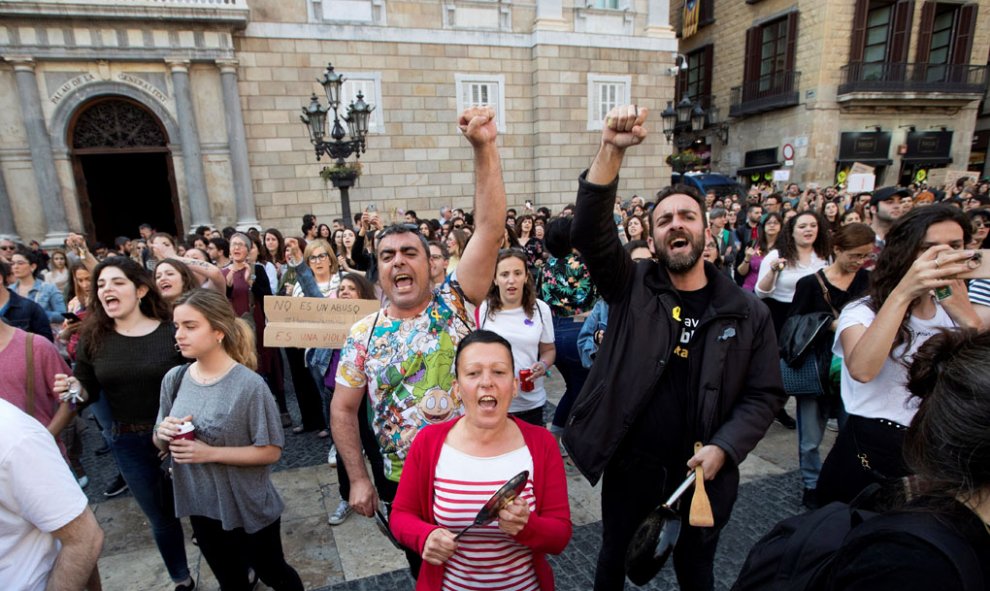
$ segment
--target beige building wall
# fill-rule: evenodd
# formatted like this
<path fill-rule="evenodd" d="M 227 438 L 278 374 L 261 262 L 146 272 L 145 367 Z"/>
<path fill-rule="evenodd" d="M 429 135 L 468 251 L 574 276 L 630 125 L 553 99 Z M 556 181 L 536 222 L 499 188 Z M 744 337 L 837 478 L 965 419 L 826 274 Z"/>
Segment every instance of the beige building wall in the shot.
<path fill-rule="evenodd" d="M 72 112 L 91 98 L 120 90 L 155 111 L 168 128 L 173 173 L 184 229 L 194 228 L 196 206 L 217 226 L 254 224 L 297 233 L 304 213 L 315 213 L 324 221 L 340 216 L 339 193 L 318 177 L 328 158 L 318 162 L 298 114 L 314 92 L 327 102 L 316 80 L 331 60 L 341 74 L 373 77 L 381 95 L 369 98 L 380 115 L 382 127 L 368 134 L 363 173 L 350 192 L 353 213 L 373 203 L 391 218 L 400 210 L 415 209 L 422 217 L 437 217 L 440 206 L 471 207 L 473 194 L 472 150 L 456 128 L 460 77 L 486 77 L 499 82 L 505 115 L 499 141 L 509 205 L 519 208 L 526 199 L 556 209 L 574 199 L 577 175 L 589 165 L 601 138 L 589 108 L 589 81 L 597 76 L 623 83 L 623 99 L 653 109 L 659 131 L 659 112 L 673 95 L 674 78 L 669 75 L 677 45 L 668 21 L 669 0 L 631 0 L 620 10 L 595 9 L 585 0 L 319 0 L 237 0 L 221 5 L 194 5 L 174 0 L 142 8 L 148 18 L 135 20 L 131 3 L 81 0 L 68 9 L 41 17 L 20 11 L 15 1 L 0 9 L 0 165 L 17 232 L 22 238 L 57 238 L 62 231 L 81 231 L 84 218 L 67 138 Z M 43 196 L 32 167 L 29 133 L 25 127 L 13 70 L 18 59 L 31 60 L 53 158 L 58 197 Z M 627 160 L 619 191 L 625 196 L 655 192 L 670 176 L 664 161 L 671 149 L 657 132 Z M 237 134 L 227 128 L 222 66 L 234 59 L 247 155 L 247 191 L 239 190 Z M 173 79 L 176 59 L 188 69 L 192 117 L 177 102 Z M 190 162 L 179 130 L 193 117 L 199 160 Z M 38 205 L 55 201 L 65 209 L 62 223 Z M 243 207 L 253 199 L 253 216 Z"/>
<path fill-rule="evenodd" d="M 790 179 L 800 183 L 834 184 L 841 132 L 860 132 L 878 126 L 892 134 L 890 158 L 894 161 L 878 184 L 896 183 L 900 164 L 897 147 L 905 143 L 909 125 L 923 131 L 941 125 L 953 131 L 952 168 L 965 168 L 975 127 L 979 100 L 950 101 L 928 100 L 922 95 L 881 105 L 845 104 L 838 102 L 838 89 L 842 79 L 841 67 L 849 62 L 855 0 L 766 0 L 753 4 L 735 0 L 714 0 L 714 23 L 700 29 L 696 35 L 680 40 L 680 51 L 685 54 L 710 43 L 714 44 L 712 90 L 724 119 L 729 112 L 731 89 L 743 83 L 747 29 L 759 23 L 770 21 L 795 9 L 799 11 L 795 69 L 800 72 L 799 105 L 731 120 L 728 145 L 713 141 L 712 170 L 733 176 L 743 165 L 746 151 L 793 145 L 796 153 Z M 985 64 L 990 44 L 990 6 L 980 6 L 970 64 Z M 914 62 L 921 16 L 921 0 L 915 3 L 908 60 Z M 671 5 L 671 23 L 679 32 L 684 0 L 672 0 Z"/>

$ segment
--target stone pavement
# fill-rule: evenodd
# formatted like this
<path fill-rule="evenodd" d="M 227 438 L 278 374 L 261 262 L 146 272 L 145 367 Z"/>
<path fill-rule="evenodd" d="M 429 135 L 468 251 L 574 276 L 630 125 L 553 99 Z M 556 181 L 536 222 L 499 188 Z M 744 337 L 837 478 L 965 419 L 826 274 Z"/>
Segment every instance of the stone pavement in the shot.
<path fill-rule="evenodd" d="M 282 519 L 282 537 L 287 561 L 300 572 L 307 590 L 338 591 L 413 589 L 403 554 L 392 547 L 369 519 L 354 515 L 338 527 L 329 527 L 326 521 L 339 502 L 336 472 L 325 463 L 328 443 L 312 434 L 289 435 L 282 459 L 276 467 L 274 482 L 287 503 Z M 801 483 L 797 474 L 796 434 L 775 424 L 761 444 L 741 467 L 743 485 L 731 520 L 723 533 L 716 561 L 717 589 L 728 589 L 753 543 L 766 533 L 775 522 L 800 510 Z M 101 445 L 94 424 L 88 423 L 84 464 L 92 481 L 87 490 L 95 513 L 106 533 L 105 548 L 99 564 L 105 591 L 172 591 L 164 566 L 152 541 L 146 520 L 128 493 L 107 501 L 101 493 L 116 474 L 109 456 L 95 457 L 92 451 Z M 567 471 L 574 533 L 571 543 L 560 556 L 551 558 L 559 590 L 590 590 L 600 538 L 599 488 L 593 487 L 572 467 Z M 190 565 L 202 591 L 215 591 L 218 587 L 198 548 L 191 543 L 186 544 Z M 668 567 L 646 589 L 676 589 L 672 570 Z M 548 391 L 552 403 L 560 399 L 563 384 L 558 378 L 549 380 Z M 289 408 L 298 413 L 290 388 Z M 834 435 L 828 432 L 826 442 L 831 445 Z M 187 537 L 192 531 L 186 523 Z"/>

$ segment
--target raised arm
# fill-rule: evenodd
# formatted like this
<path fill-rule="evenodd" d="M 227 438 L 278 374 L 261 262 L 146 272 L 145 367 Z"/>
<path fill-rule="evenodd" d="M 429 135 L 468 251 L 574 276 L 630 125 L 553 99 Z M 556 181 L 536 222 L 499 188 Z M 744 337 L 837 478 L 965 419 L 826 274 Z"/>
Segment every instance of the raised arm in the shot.
<path fill-rule="evenodd" d="M 640 144 L 647 134 L 644 124 L 648 114 L 646 109 L 639 110 L 634 104 L 614 108 L 608 113 L 603 130 L 600 148 L 590 168 L 579 180 L 579 187 L 571 233 L 571 243 L 581 254 L 592 276 L 593 280 L 606 302 L 614 302 L 627 292 L 626 287 L 632 276 L 634 265 L 628 253 L 623 249 L 614 224 L 613 212 L 619 172 L 627 148 Z"/>
<path fill-rule="evenodd" d="M 201 283 L 206 281 L 210 281 L 210 288 L 222 294 L 226 293 L 226 281 L 220 269 L 211 263 L 186 257 L 181 257 L 175 256 L 174 258 L 184 263 Z"/>
<path fill-rule="evenodd" d="M 467 109 L 459 118 L 459 127 L 472 146 L 474 154 L 475 178 L 475 190 L 474 211 L 475 231 L 462 256 L 456 272 L 458 281 L 464 294 L 470 302 L 477 306 L 483 301 L 487 294 L 494 276 L 499 247 L 503 234 L 506 215 L 506 197 L 496 139 L 495 111 L 488 107 Z"/>

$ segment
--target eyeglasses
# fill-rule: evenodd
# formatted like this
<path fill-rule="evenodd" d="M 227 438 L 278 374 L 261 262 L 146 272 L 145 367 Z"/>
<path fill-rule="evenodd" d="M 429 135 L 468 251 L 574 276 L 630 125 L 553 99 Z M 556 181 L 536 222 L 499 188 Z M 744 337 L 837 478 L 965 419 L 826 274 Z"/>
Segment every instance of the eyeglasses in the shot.
<path fill-rule="evenodd" d="M 845 257 L 846 256 L 853 261 L 863 261 L 871 257 L 872 253 L 863 254 L 845 253 Z"/>
<path fill-rule="evenodd" d="M 309 256 L 307 260 L 311 263 L 315 263 L 327 260 L 329 257 L 329 255 L 325 253 Z"/>
<path fill-rule="evenodd" d="M 16 250 L 16 246 L 14 245 L 0 245 L 0 250 L 5 250 L 12 251 Z"/>
<path fill-rule="evenodd" d="M 972 226 L 974 230 L 978 229 L 982 229 L 986 227 L 985 223 L 981 221 L 974 221 L 972 225 Z"/>
<path fill-rule="evenodd" d="M 431 254 L 430 257 L 431 260 L 444 260 L 447 258 L 442 254 Z"/>

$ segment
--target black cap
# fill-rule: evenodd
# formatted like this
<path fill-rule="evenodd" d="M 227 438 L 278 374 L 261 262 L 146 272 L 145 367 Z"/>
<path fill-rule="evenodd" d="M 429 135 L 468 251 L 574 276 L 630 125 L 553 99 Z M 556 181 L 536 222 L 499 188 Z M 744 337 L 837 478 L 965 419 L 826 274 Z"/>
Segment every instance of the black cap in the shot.
<path fill-rule="evenodd" d="M 875 206 L 879 203 L 897 197 L 910 197 L 911 193 L 907 189 L 895 187 L 882 187 L 874 191 L 870 200 L 870 205 Z"/>

